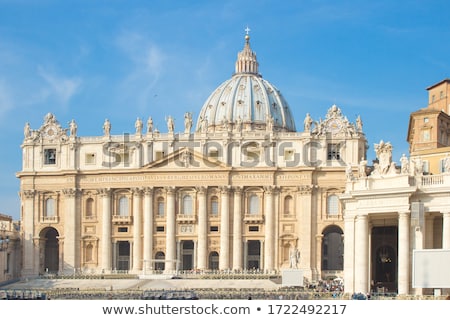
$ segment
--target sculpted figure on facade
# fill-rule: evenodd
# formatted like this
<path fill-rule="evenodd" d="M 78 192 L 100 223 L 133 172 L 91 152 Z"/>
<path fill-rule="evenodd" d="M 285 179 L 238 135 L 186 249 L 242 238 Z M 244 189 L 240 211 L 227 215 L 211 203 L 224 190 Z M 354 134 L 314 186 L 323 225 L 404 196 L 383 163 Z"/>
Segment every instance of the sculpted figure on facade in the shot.
<path fill-rule="evenodd" d="M 392 145 L 388 142 L 384 142 L 382 139 L 379 144 L 375 144 L 375 151 L 377 156 L 378 162 L 374 166 L 374 171 L 371 173 L 374 175 L 380 174 L 379 175 L 396 174 L 395 163 L 396 162 L 392 162 Z"/>
<path fill-rule="evenodd" d="M 290 268 L 296 269 L 298 268 L 298 264 L 300 260 L 300 252 L 297 248 L 293 247 L 291 247 L 290 250 Z"/>
<path fill-rule="evenodd" d="M 27 141 L 27 139 L 31 138 L 31 128 L 29 123 L 28 122 L 25 124 L 24 131 L 24 137 Z"/>
<path fill-rule="evenodd" d="M 168 116 L 167 119 L 167 123 L 168 131 L 169 133 L 173 133 L 174 131 L 174 121 L 172 117 L 173 116 Z"/>
<path fill-rule="evenodd" d="M 272 116 L 273 115 L 267 115 L 266 118 L 266 130 L 270 132 L 273 131 L 274 120 Z"/>
<path fill-rule="evenodd" d="M 138 117 L 136 120 L 135 125 L 136 133 L 137 135 L 141 135 L 143 126 L 142 120 Z"/>
<path fill-rule="evenodd" d="M 356 120 L 356 128 L 357 132 L 362 132 L 363 126 L 363 124 L 360 116 L 359 114 Z"/>
<path fill-rule="evenodd" d="M 351 163 L 348 163 L 346 169 L 346 175 L 347 181 L 350 181 L 354 180 L 354 176 L 352 167 Z"/>
<path fill-rule="evenodd" d="M 307 113 L 305 118 L 304 121 L 304 131 L 306 132 L 310 132 L 313 121 L 309 113 Z"/>
<path fill-rule="evenodd" d="M 402 157 L 400 158 L 401 168 L 401 174 L 408 174 L 410 173 L 410 169 L 409 160 L 404 153 L 403 155 L 402 153 Z"/>
<path fill-rule="evenodd" d="M 70 136 L 72 137 L 76 136 L 77 132 L 77 125 L 73 118 L 69 124 L 69 128 Z"/>
<path fill-rule="evenodd" d="M 242 132 L 242 120 L 240 116 L 241 115 L 239 115 L 236 121 L 236 131 L 241 132 Z"/>
<path fill-rule="evenodd" d="M 189 134 L 191 130 L 192 126 L 192 114 L 188 112 L 186 112 L 184 116 L 185 134 Z"/>
<path fill-rule="evenodd" d="M 110 135 L 111 125 L 109 120 L 107 119 L 105 119 L 105 121 L 103 125 L 103 129 L 104 133 L 105 136 L 109 136 Z"/>
<path fill-rule="evenodd" d="M 367 160 L 366 160 L 363 158 L 361 158 L 361 161 L 359 163 L 359 178 L 363 178 L 367 176 L 366 171 L 367 164 Z"/>
<path fill-rule="evenodd" d="M 147 121 L 147 133 L 149 133 L 153 132 L 153 121 L 152 117 L 149 117 Z"/>

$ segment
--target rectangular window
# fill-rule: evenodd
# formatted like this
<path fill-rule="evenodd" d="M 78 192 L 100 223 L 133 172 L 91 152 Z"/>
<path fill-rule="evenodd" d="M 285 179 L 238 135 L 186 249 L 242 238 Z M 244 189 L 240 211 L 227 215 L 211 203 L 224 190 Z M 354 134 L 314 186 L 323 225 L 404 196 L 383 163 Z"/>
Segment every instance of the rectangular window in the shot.
<path fill-rule="evenodd" d="M 327 145 L 327 160 L 339 160 L 341 159 L 340 155 L 339 144 L 331 144 L 331 143 Z"/>
<path fill-rule="evenodd" d="M 219 231 L 218 226 L 210 226 L 210 232 L 218 232 Z"/>
<path fill-rule="evenodd" d="M 164 232 L 165 228 L 164 230 L 164 226 L 157 226 L 156 229 L 157 232 Z"/>
<path fill-rule="evenodd" d="M 208 157 L 216 159 L 218 159 L 219 155 L 219 154 L 218 150 L 210 150 L 208 153 Z"/>
<path fill-rule="evenodd" d="M 155 154 L 155 161 L 161 160 L 165 155 L 164 151 L 156 151 Z"/>
<path fill-rule="evenodd" d="M 44 164 L 47 165 L 51 165 L 56 164 L 56 149 L 45 149 L 44 152 Z"/>
<path fill-rule="evenodd" d="M 430 141 L 430 130 L 424 130 L 422 133 L 422 140 L 425 141 Z"/>
<path fill-rule="evenodd" d="M 249 232 L 259 232 L 259 226 L 249 226 Z"/>
<path fill-rule="evenodd" d="M 429 161 L 425 160 L 427 161 L 423 161 L 423 173 L 425 174 L 429 174 Z"/>
<path fill-rule="evenodd" d="M 95 164 L 96 160 L 95 159 L 95 154 L 93 153 L 89 153 L 85 154 L 85 164 Z"/>
<path fill-rule="evenodd" d="M 428 123 L 429 122 L 429 118 L 428 117 L 424 117 L 423 121 L 424 119 L 424 123 Z"/>
<path fill-rule="evenodd" d="M 285 150 L 284 153 L 284 160 L 286 161 L 290 161 L 294 160 L 294 150 L 290 149 L 289 150 Z"/>
<path fill-rule="evenodd" d="M 118 227 L 118 232 L 123 233 L 127 233 L 128 232 L 128 228 L 126 227 Z"/>

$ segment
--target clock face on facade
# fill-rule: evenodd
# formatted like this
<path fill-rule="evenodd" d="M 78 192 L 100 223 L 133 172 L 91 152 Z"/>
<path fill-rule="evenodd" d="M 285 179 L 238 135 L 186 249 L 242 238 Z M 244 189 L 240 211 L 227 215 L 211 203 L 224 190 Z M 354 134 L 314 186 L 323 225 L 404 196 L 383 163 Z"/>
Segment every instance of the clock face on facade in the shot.
<path fill-rule="evenodd" d="M 342 126 L 342 122 L 336 119 L 332 119 L 328 124 L 328 128 L 330 132 L 335 133 L 339 132 L 341 130 Z"/>
<path fill-rule="evenodd" d="M 44 134 L 48 137 L 52 138 L 53 137 L 57 134 L 57 128 L 54 126 L 50 126 L 45 129 Z"/>

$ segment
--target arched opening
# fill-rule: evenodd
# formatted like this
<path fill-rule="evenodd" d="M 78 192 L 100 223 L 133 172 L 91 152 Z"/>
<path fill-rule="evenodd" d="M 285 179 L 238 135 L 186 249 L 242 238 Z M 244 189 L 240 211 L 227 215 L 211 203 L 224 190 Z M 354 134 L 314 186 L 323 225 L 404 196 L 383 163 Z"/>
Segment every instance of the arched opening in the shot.
<path fill-rule="evenodd" d="M 294 208 L 293 197 L 289 195 L 284 198 L 284 214 L 287 215 L 292 215 L 294 210 Z"/>
<path fill-rule="evenodd" d="M 211 205 L 210 214 L 214 216 L 217 216 L 219 213 L 219 204 L 218 197 L 216 196 L 212 196 L 211 199 Z"/>
<path fill-rule="evenodd" d="M 129 216 L 129 205 L 128 198 L 125 196 L 121 196 L 119 199 L 119 216 Z"/>
<path fill-rule="evenodd" d="M 45 272 L 52 273 L 58 273 L 59 267 L 59 239 L 58 241 L 59 234 L 57 230 L 53 228 L 45 228 L 41 233 L 41 238 L 43 238 L 45 242 L 44 247 L 43 245 L 44 250 L 43 257 L 44 257 L 43 266 Z"/>
<path fill-rule="evenodd" d="M 343 257 L 344 251 L 343 236 L 342 238 L 343 232 L 340 227 L 334 225 L 328 227 L 323 231 L 322 248 L 322 265 L 321 267 L 323 271 L 343 271 Z"/>
<path fill-rule="evenodd" d="M 87 218 L 92 218 L 94 215 L 94 200 L 92 198 L 88 198 L 86 201 L 85 216 Z"/>
<path fill-rule="evenodd" d="M 183 197 L 183 201 L 182 208 L 183 206 L 183 211 L 182 211 L 184 215 L 192 215 L 193 211 L 193 203 L 192 198 L 190 195 L 186 195 Z"/>
<path fill-rule="evenodd" d="M 155 254 L 155 260 L 161 260 L 156 262 L 155 261 L 154 268 L 155 270 L 160 271 L 164 270 L 165 268 L 165 264 L 164 259 L 165 261 L 165 254 L 162 252 L 160 251 Z"/>
<path fill-rule="evenodd" d="M 253 215 L 257 215 L 260 213 L 259 204 L 259 198 L 258 196 L 253 194 L 249 196 L 249 214 Z"/>

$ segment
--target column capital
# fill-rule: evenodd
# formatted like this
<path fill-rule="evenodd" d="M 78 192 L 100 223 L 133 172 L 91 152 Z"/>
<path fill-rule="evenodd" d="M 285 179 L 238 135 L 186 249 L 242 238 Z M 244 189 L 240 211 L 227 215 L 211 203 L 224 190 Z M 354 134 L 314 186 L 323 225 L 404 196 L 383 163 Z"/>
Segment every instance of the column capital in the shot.
<path fill-rule="evenodd" d="M 220 186 L 219 189 L 221 194 L 228 194 L 230 192 L 231 188 L 230 186 Z"/>
<path fill-rule="evenodd" d="M 150 196 L 153 195 L 154 187 L 145 187 L 144 186 L 143 191 L 146 196 Z"/>
<path fill-rule="evenodd" d="M 98 194 L 102 197 L 109 197 L 111 194 L 111 189 L 109 188 L 99 188 L 101 189 L 97 189 Z"/>
<path fill-rule="evenodd" d="M 164 189 L 168 195 L 174 195 L 176 191 L 176 188 L 171 186 L 168 186 L 164 187 Z"/>
<path fill-rule="evenodd" d="M 141 196 L 143 191 L 143 188 L 139 187 L 135 187 L 131 188 L 131 190 L 134 196 Z"/>
<path fill-rule="evenodd" d="M 202 195 L 206 194 L 207 190 L 207 187 L 203 186 L 200 186 L 195 188 L 198 194 Z"/>
<path fill-rule="evenodd" d="M 298 192 L 303 195 L 310 195 L 312 192 L 315 186 L 313 185 L 302 185 L 298 186 Z"/>
<path fill-rule="evenodd" d="M 235 194 L 239 194 L 237 193 L 241 194 L 243 191 L 243 187 L 239 186 L 236 186 L 232 187 L 232 188 Z"/>
<path fill-rule="evenodd" d="M 35 194 L 36 194 L 36 190 L 24 190 L 23 189 L 22 194 L 25 198 L 26 199 L 30 199 L 34 198 Z"/>
<path fill-rule="evenodd" d="M 267 194 L 271 194 L 275 193 L 278 189 L 278 187 L 276 186 L 271 185 L 273 186 L 265 186 L 264 189 L 264 193 Z"/>
<path fill-rule="evenodd" d="M 67 189 L 63 189 L 62 191 L 65 197 L 69 198 L 73 198 L 77 195 L 78 191 L 78 189 L 76 188 L 65 188 Z"/>

